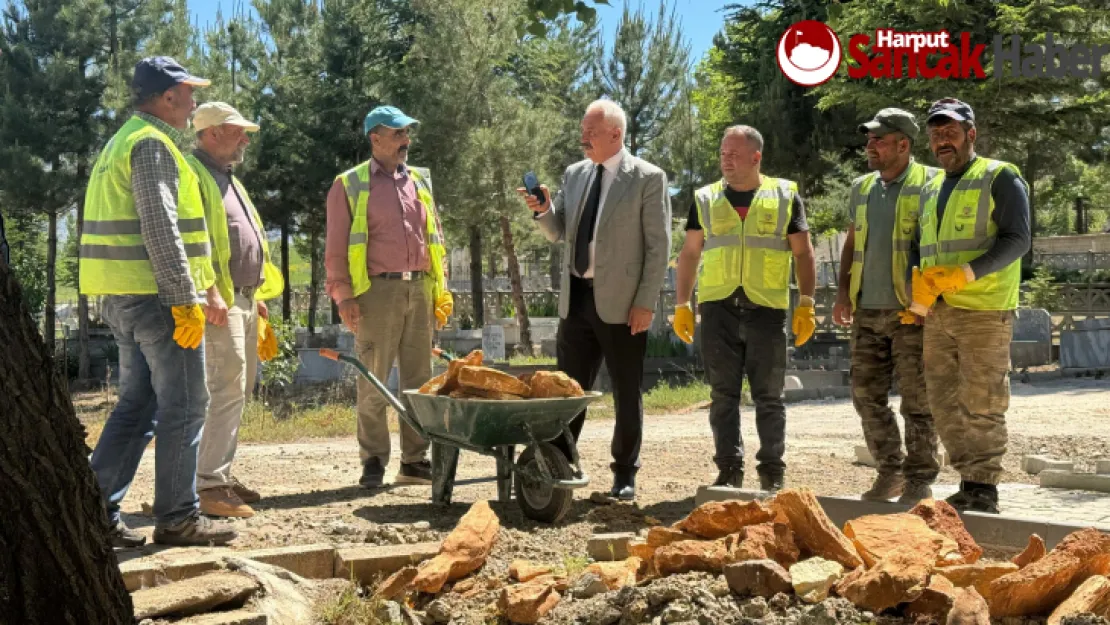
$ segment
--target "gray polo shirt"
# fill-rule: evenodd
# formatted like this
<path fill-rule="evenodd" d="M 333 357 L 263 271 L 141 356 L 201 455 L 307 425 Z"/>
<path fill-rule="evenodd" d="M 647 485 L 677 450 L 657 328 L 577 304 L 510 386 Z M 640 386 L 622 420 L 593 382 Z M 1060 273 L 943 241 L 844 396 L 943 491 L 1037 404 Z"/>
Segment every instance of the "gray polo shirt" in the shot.
<path fill-rule="evenodd" d="M 897 201 L 910 168 L 908 166 L 899 176 L 890 182 L 883 182 L 880 177 L 871 187 L 866 203 L 868 231 L 864 252 L 864 264 L 860 292 L 857 302 L 857 309 L 899 309 L 903 307 L 896 294 L 892 278 L 893 230 L 896 219 Z M 856 222 L 855 206 L 850 206 L 849 213 L 851 221 Z"/>
<path fill-rule="evenodd" d="M 263 238 L 247 206 L 246 200 L 240 197 L 237 188 L 232 182 L 232 175 L 229 167 L 223 167 L 202 149 L 198 148 L 193 153 L 214 178 L 221 192 L 227 219 L 230 254 L 228 268 L 234 287 L 258 287 L 262 281 L 264 256 L 262 248 Z M 230 307 L 234 302 L 226 302 Z"/>

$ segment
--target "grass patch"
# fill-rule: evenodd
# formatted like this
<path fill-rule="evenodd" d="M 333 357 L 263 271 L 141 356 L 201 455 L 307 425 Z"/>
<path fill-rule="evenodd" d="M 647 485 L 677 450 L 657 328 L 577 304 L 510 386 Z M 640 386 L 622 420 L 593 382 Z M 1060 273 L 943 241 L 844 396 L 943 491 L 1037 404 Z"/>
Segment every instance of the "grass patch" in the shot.
<path fill-rule="evenodd" d="M 322 602 L 317 609 L 320 621 L 325 625 L 376 625 L 382 622 L 378 613 L 381 602 L 373 599 L 367 600 L 360 597 L 356 586 L 352 584 L 346 587 L 343 592 Z"/>
<path fill-rule="evenodd" d="M 250 401 L 245 408 L 239 432 L 239 442 L 276 443 L 290 442 L 310 438 L 336 438 L 356 435 L 357 419 L 355 406 L 346 404 L 329 404 L 300 408 L 295 405 L 289 407 L 286 418 L 275 418 L 273 411 L 256 401 Z"/>
<path fill-rule="evenodd" d="M 643 396 L 644 410 L 648 413 L 664 413 L 687 408 L 709 400 L 710 396 L 710 386 L 703 381 L 696 381 L 687 385 L 679 386 L 664 382 L 654 387 Z"/>
<path fill-rule="evenodd" d="M 508 359 L 509 366 L 554 366 L 556 363 L 556 359 L 549 356 L 532 356 L 514 355 Z"/>
<path fill-rule="evenodd" d="M 574 555 L 568 554 L 563 557 L 562 566 L 562 572 L 565 572 L 567 578 L 573 580 L 580 576 L 590 562 L 586 555 Z"/>

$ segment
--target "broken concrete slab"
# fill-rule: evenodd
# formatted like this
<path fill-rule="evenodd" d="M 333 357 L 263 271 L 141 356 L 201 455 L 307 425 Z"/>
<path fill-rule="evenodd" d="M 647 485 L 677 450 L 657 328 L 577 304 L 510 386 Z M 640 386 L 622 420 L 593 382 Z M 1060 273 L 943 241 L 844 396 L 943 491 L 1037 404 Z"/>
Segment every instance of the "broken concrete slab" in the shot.
<path fill-rule="evenodd" d="M 414 565 L 434 557 L 439 553 L 440 543 L 417 543 L 417 544 L 359 547 L 336 549 L 334 575 L 343 579 L 353 579 L 365 584 L 371 584 L 392 574 L 404 567 Z"/>
<path fill-rule="evenodd" d="M 1076 473 L 1069 471 L 1046 470 L 1039 474 L 1041 488 L 1061 488 L 1075 490 L 1083 490 L 1110 493 L 1110 475 L 1106 475 L 1090 473 Z"/>
<path fill-rule="evenodd" d="M 175 625 L 269 625 L 269 619 L 267 615 L 247 610 L 235 610 L 224 612 L 217 612 L 194 616 L 176 622 Z"/>
<path fill-rule="evenodd" d="M 325 579 L 333 577 L 335 564 L 335 556 L 336 548 L 329 544 L 312 544 L 247 551 L 236 555 L 240 557 L 280 567 L 306 578 L 313 579 Z"/>
<path fill-rule="evenodd" d="M 1074 467 L 1074 462 L 1059 460 L 1043 455 L 1024 455 L 1021 461 L 1021 469 L 1025 472 L 1033 475 L 1037 475 L 1046 470 L 1051 470 L 1072 471 Z"/>
<path fill-rule="evenodd" d="M 978 544 L 1021 549 L 1025 547 L 1031 534 L 1039 534 L 1050 548 L 1071 533 L 1091 526 L 1091 523 L 1082 524 L 971 512 L 964 512 L 959 515 L 966 528 Z M 895 502 L 872 502 L 840 497 L 818 496 L 818 501 L 831 520 L 839 526 L 852 519 L 869 514 L 888 514 L 908 511 L 912 506 Z M 694 505 L 699 505 L 708 501 L 766 499 L 769 494 L 763 491 L 707 486 L 698 488 Z M 1103 532 L 1110 533 L 1110 526 L 1095 526 Z"/>
<path fill-rule="evenodd" d="M 629 557 L 629 544 L 637 538 L 637 534 L 630 532 L 596 534 L 587 541 L 587 555 L 595 561 L 613 561 L 624 560 Z"/>
<path fill-rule="evenodd" d="M 259 589 L 260 584 L 250 576 L 235 572 L 219 571 L 162 586 L 137 590 L 132 595 L 135 620 L 171 615 L 191 615 L 205 612 L 221 606 L 229 605 L 235 607 L 241 606 L 249 596 Z"/>

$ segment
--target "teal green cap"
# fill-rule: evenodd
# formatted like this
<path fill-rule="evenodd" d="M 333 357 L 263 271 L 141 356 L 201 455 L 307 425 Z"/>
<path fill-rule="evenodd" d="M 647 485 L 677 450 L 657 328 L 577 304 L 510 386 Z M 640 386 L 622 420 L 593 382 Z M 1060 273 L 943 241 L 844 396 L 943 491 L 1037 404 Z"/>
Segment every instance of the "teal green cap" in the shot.
<path fill-rule="evenodd" d="M 383 125 L 389 128 L 396 129 L 405 128 L 419 123 L 419 121 L 404 114 L 399 108 L 391 106 L 379 106 L 370 111 L 366 116 L 364 120 L 364 134 L 368 134 L 370 130 L 379 125 Z"/>

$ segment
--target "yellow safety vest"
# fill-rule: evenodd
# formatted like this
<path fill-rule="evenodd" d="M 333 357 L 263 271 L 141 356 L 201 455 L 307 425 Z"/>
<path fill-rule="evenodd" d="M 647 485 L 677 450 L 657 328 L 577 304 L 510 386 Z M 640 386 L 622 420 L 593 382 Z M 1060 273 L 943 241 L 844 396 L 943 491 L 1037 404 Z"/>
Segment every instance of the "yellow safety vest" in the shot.
<path fill-rule="evenodd" d="M 949 195 L 942 220 L 937 224 L 937 200 L 944 178 L 940 176 L 931 180 L 922 193 L 921 232 L 921 269 L 937 266 L 960 266 L 982 255 L 993 245 L 997 234 L 997 226 L 991 217 L 995 207 L 991 192 L 991 186 L 998 172 L 1008 169 L 1020 177 L 1020 171 L 1014 164 L 978 156 Z M 1011 310 L 1017 308 L 1020 283 L 1020 258 L 1003 269 L 976 279 L 959 292 L 943 295 L 944 301 L 953 307 L 977 310 Z"/>
<path fill-rule="evenodd" d="M 139 141 L 152 138 L 163 142 L 176 161 L 179 178 L 177 202 L 177 225 L 188 261 L 193 282 L 198 291 L 208 289 L 214 282 L 214 275 L 209 257 L 209 242 L 197 178 L 190 166 L 171 138 L 156 127 L 137 116 L 133 116 L 112 138 L 95 163 L 86 194 L 84 220 L 79 252 L 80 292 L 85 295 L 123 295 L 158 294 L 158 288 L 142 236 L 131 184 L 131 151 Z"/>
<path fill-rule="evenodd" d="M 352 283 L 353 294 L 356 298 L 370 289 L 367 261 L 368 232 L 367 211 L 370 189 L 370 162 L 367 161 L 339 175 L 336 179 L 342 181 L 353 214 L 348 243 L 348 265 Z M 446 281 L 444 271 L 445 246 L 437 223 L 430 174 L 427 169 L 409 166 L 408 170 L 415 183 L 418 197 L 424 206 L 426 214 L 427 244 L 431 267 L 429 279 L 433 301 L 446 291 Z"/>
<path fill-rule="evenodd" d="M 908 173 L 902 184 L 896 204 L 896 213 L 892 236 L 893 240 L 892 271 L 894 290 L 902 307 L 909 307 L 906 285 L 906 273 L 908 268 L 910 247 L 917 231 L 921 192 L 924 184 L 940 173 L 939 169 L 911 162 L 908 167 Z M 854 208 L 855 221 L 854 248 L 850 274 L 850 300 L 854 312 L 861 288 L 866 244 L 868 234 L 867 205 L 869 192 L 880 176 L 876 171 L 853 180 L 851 192 L 851 204 Z"/>
<path fill-rule="evenodd" d="M 223 299 L 229 306 L 234 302 L 233 283 L 228 266 L 231 253 L 226 211 L 219 185 L 203 163 L 191 153 L 186 158 L 200 182 L 200 190 L 205 212 L 211 246 L 212 263 L 215 275 L 215 283 Z M 258 300 L 267 300 L 275 298 L 283 292 L 284 282 L 281 272 L 271 261 L 270 252 L 262 221 L 253 203 L 237 178 L 232 175 L 231 180 L 246 205 L 260 233 L 263 253 L 263 281 L 255 296 Z"/>
<path fill-rule="evenodd" d="M 705 236 L 698 281 L 699 301 L 713 301 L 726 299 L 741 285 L 749 299 L 755 304 L 778 309 L 788 309 L 790 273 L 792 255 L 787 236 L 787 228 L 791 219 L 794 199 L 798 192 L 796 183 L 788 180 L 761 176 L 761 183 L 755 194 L 746 219 L 742 220 L 725 195 L 725 182 L 721 180 L 698 190 L 695 194 L 696 205 Z"/>

